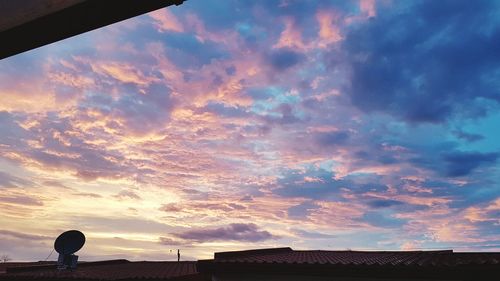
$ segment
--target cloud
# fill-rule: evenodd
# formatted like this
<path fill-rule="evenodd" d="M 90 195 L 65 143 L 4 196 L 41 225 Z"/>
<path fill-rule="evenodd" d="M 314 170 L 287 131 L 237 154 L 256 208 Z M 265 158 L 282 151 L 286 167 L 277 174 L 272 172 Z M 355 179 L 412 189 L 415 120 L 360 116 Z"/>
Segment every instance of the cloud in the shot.
<path fill-rule="evenodd" d="M 296 170 L 287 171 L 283 173 L 283 178 L 280 178 L 277 183 L 278 187 L 273 189 L 273 193 L 284 197 L 295 197 L 326 201 L 331 201 L 342 200 L 342 193 L 346 190 L 355 194 L 361 194 L 370 191 L 384 192 L 388 190 L 388 186 L 377 181 L 375 177 L 367 183 L 360 181 L 356 176 L 341 178 L 337 178 L 333 172 L 312 167 L 304 172 Z"/>
<path fill-rule="evenodd" d="M 297 27 L 294 22 L 291 18 L 285 18 L 285 28 L 280 35 L 279 41 L 272 48 L 279 48 L 302 49 L 307 48 L 302 41 L 302 37 L 301 32 Z"/>
<path fill-rule="evenodd" d="M 376 16 L 376 4 L 375 0 L 360 0 L 360 8 L 361 12 L 365 13 L 368 17 L 372 17 Z"/>
<path fill-rule="evenodd" d="M 191 230 L 179 233 L 171 234 L 177 237 L 186 240 L 190 240 L 198 242 L 219 241 L 231 241 L 254 242 L 264 241 L 277 238 L 269 232 L 262 230 L 255 224 L 251 223 L 247 224 L 243 223 L 234 223 L 223 227 L 215 228 L 203 228 Z"/>
<path fill-rule="evenodd" d="M 166 123 L 169 119 L 172 107 L 174 102 L 171 97 L 169 88 L 161 84 L 155 83 L 148 86 L 143 94 L 139 93 L 126 93 L 116 100 L 106 100 L 105 102 L 92 104 L 100 109 L 103 115 L 121 121 L 127 131 L 137 134 L 145 134 L 161 128 L 161 125 Z"/>
<path fill-rule="evenodd" d="M 280 187 L 272 191 L 276 194 L 285 197 L 300 197 L 318 200 L 318 199 L 329 200 L 337 197 L 340 192 L 341 188 L 349 188 L 351 183 L 345 180 L 337 180 L 332 178 L 332 174 L 323 170 L 318 171 L 312 171 L 306 174 L 303 174 L 297 171 L 290 171 L 289 173 L 285 173 L 284 177 L 278 181 L 279 186 Z M 315 181 L 309 181 L 305 180 L 306 177 L 320 179 Z"/>
<path fill-rule="evenodd" d="M 93 149 L 86 147 L 73 146 L 69 149 L 60 149 L 67 152 L 77 153 L 78 157 L 74 158 L 74 154 L 66 153 L 49 153 L 41 150 L 33 149 L 32 151 L 24 152 L 29 159 L 36 161 L 47 168 L 63 168 L 75 171 L 75 175 L 84 180 L 94 180 L 101 177 L 107 177 L 111 178 L 124 176 L 125 171 L 120 169 L 120 164 L 116 161 L 117 159 L 108 152 Z"/>
<path fill-rule="evenodd" d="M 73 193 L 73 195 L 85 197 L 98 198 L 102 198 L 102 196 L 98 194 L 94 193 L 84 192 L 80 192 L 76 193 Z"/>
<path fill-rule="evenodd" d="M 371 212 L 366 212 L 359 220 L 364 221 L 372 225 L 377 227 L 388 228 L 399 228 L 403 226 L 406 222 L 406 220 L 401 219 L 393 217 L 389 213 L 385 212 L 369 211 Z"/>
<path fill-rule="evenodd" d="M 141 200 L 142 198 L 136 193 L 132 191 L 128 190 L 122 190 L 117 194 L 112 197 L 114 197 L 120 200 L 131 199 L 137 200 Z"/>
<path fill-rule="evenodd" d="M 167 204 L 163 204 L 159 209 L 160 211 L 167 212 L 178 212 L 182 211 L 182 208 L 180 204 L 178 203 L 171 203 Z"/>
<path fill-rule="evenodd" d="M 172 12 L 168 9 L 162 9 L 158 10 L 148 14 L 148 15 L 156 21 L 157 27 L 162 31 L 184 32 L 184 28 L 182 24 Z"/>
<path fill-rule="evenodd" d="M 53 239 L 53 237 L 46 236 L 42 235 L 36 235 L 18 232 L 14 231 L 4 230 L 0 230 L 0 235 L 13 237 L 18 239 L 25 240 L 37 241 L 40 240 L 46 240 Z"/>
<path fill-rule="evenodd" d="M 408 7 L 407 3 L 397 3 L 370 20 L 350 29 L 342 45 L 351 66 L 350 86 L 346 88 L 354 105 L 366 112 L 384 112 L 413 123 L 441 123 L 455 116 L 470 117 L 484 116 L 487 108 L 482 98 L 497 105 L 500 100 L 497 81 L 486 77 L 493 77 L 498 70 L 499 54 L 496 46 L 500 41 L 500 30 L 495 24 L 495 18 L 489 11 L 496 9 L 494 1 L 482 1 L 478 4 L 467 1 L 418 1 Z"/>
<path fill-rule="evenodd" d="M 94 180 L 100 177 L 110 177 L 110 178 L 123 176 L 125 172 L 120 163 L 122 159 L 120 155 L 88 143 L 82 140 L 82 135 L 91 136 L 92 131 L 81 132 L 77 126 L 77 122 L 68 118 L 60 118 L 55 114 L 41 115 L 39 120 L 32 120 L 14 115 L 9 115 L 9 126 L 10 130 L 14 130 L 13 137 L 17 137 L 17 140 L 8 138 L 0 142 L 9 146 L 9 152 L 4 155 L 14 157 L 12 160 L 23 162 L 29 166 L 35 165 L 44 167 L 44 169 L 56 169 L 70 170 L 79 177 L 86 180 Z M 26 127 L 27 129 L 22 128 L 21 125 Z"/>
<path fill-rule="evenodd" d="M 298 64 L 305 59 L 304 55 L 290 49 L 284 48 L 282 49 L 278 49 L 268 54 L 267 59 L 272 67 L 276 70 L 283 71 L 294 66 Z"/>
<path fill-rule="evenodd" d="M 220 103 L 210 102 L 202 108 L 199 109 L 200 114 L 202 111 L 209 112 L 216 114 L 221 117 L 225 117 L 242 118 L 250 117 L 249 113 L 245 108 L 236 106 L 228 106 L 224 104 Z"/>
<path fill-rule="evenodd" d="M 336 145 L 340 145 L 344 144 L 349 140 L 350 136 L 349 132 L 343 131 L 336 131 L 332 132 L 318 133 L 316 136 L 317 142 L 318 140 L 319 145 L 325 146 Z"/>
<path fill-rule="evenodd" d="M 382 208 L 395 206 L 404 204 L 405 203 L 397 200 L 393 200 L 389 199 L 390 200 L 372 200 L 368 202 L 368 204 L 370 207 L 377 208 Z"/>
<path fill-rule="evenodd" d="M 26 133 L 27 133 L 25 129 L 20 126 L 16 121 L 16 116 L 13 114 L 6 111 L 0 111 L 0 130 L 3 132 L 0 135 L 0 144 L 10 146 L 8 147 L 16 148 L 20 146 L 20 140 L 22 140 Z"/>
<path fill-rule="evenodd" d="M 42 184 L 44 186 L 57 187 L 65 189 L 71 189 L 62 183 L 56 180 L 45 180 L 47 181 L 43 181 Z"/>
<path fill-rule="evenodd" d="M 340 32 L 340 28 L 338 25 L 339 15 L 333 12 L 329 11 L 324 11 L 320 10 L 316 15 L 316 18 L 320 27 L 319 32 L 320 41 L 319 46 L 325 48 L 330 44 L 338 42 L 342 40 L 342 36 Z"/>
<path fill-rule="evenodd" d="M 483 165 L 491 164 L 495 164 L 500 155 L 499 153 L 491 153 L 469 152 L 464 152 L 459 151 L 443 154 L 442 157 L 446 165 L 445 172 L 447 176 L 454 177 L 465 176 L 469 174 L 475 169 Z"/>
<path fill-rule="evenodd" d="M 485 138 L 483 135 L 465 132 L 460 130 L 455 130 L 457 131 L 453 131 L 453 134 L 460 139 L 462 139 L 468 142 L 474 142 L 482 140 Z"/>
<path fill-rule="evenodd" d="M 289 217 L 296 218 L 306 218 L 309 214 L 309 213 L 315 209 L 319 208 L 319 206 L 315 204 L 311 201 L 306 201 L 302 203 L 301 204 L 290 207 L 287 211 Z"/>
<path fill-rule="evenodd" d="M 36 197 L 29 196 L 25 195 L 16 195 L 6 196 L 0 195 L 0 203 L 6 203 L 19 205 L 30 206 L 42 206 L 44 205 L 43 201 Z"/>
<path fill-rule="evenodd" d="M 10 188 L 15 187 L 17 188 L 21 187 L 32 186 L 34 183 L 29 180 L 14 176 L 4 172 L 0 171 L 0 187 L 5 188 Z"/>
<path fill-rule="evenodd" d="M 328 234 L 320 232 L 315 232 L 307 231 L 295 228 L 291 230 L 296 234 L 301 237 L 315 239 L 333 239 L 337 237 L 336 235 Z"/>
<path fill-rule="evenodd" d="M 197 69 L 209 64 L 214 60 L 221 60 L 229 57 L 230 55 L 224 45 L 215 42 L 210 40 L 206 40 L 200 41 L 194 34 L 180 33 L 174 33 L 164 38 L 164 45 L 167 51 L 166 55 L 175 65 L 184 69 Z"/>
<path fill-rule="evenodd" d="M 184 241 L 175 240 L 167 237 L 159 237 L 159 243 L 163 245 L 170 246 L 178 246 L 185 245 L 188 244 Z"/>
<path fill-rule="evenodd" d="M 139 70 L 132 65 L 124 63 L 113 61 L 109 62 L 103 61 L 98 61 L 91 64 L 93 71 L 99 74 L 108 76 L 113 78 L 120 82 L 125 83 L 130 83 L 135 84 L 140 86 L 144 86 L 158 79 L 155 77 L 151 77 L 144 74 Z"/>
<path fill-rule="evenodd" d="M 128 233 L 140 233 L 155 234 L 169 232 L 177 228 L 176 227 L 150 219 L 146 219 L 138 217 L 128 216 L 124 215 L 119 217 L 102 217 L 94 215 L 90 216 L 65 216 L 65 225 L 74 225 L 76 222 L 82 226 L 80 230 L 83 232 L 87 231 L 88 232 L 119 233 L 123 234 Z"/>
<path fill-rule="evenodd" d="M 231 202 L 221 202 L 223 201 L 216 202 L 210 201 L 206 202 L 199 200 L 191 202 L 179 202 L 175 203 L 163 204 L 158 210 L 168 213 L 177 213 L 182 212 L 186 214 L 204 214 L 211 213 L 227 213 L 232 212 L 236 213 L 247 208 L 245 205 L 235 203 Z"/>

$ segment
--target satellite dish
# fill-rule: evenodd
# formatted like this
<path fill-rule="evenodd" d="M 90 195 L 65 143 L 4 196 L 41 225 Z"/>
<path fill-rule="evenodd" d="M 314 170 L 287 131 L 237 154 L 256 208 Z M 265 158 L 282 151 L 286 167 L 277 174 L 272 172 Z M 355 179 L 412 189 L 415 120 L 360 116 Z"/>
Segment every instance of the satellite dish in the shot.
<path fill-rule="evenodd" d="M 77 230 L 70 230 L 65 232 L 58 236 L 54 243 L 54 247 L 57 252 L 61 255 L 70 255 L 76 252 L 82 248 L 85 242 L 85 237 L 83 233 Z"/>

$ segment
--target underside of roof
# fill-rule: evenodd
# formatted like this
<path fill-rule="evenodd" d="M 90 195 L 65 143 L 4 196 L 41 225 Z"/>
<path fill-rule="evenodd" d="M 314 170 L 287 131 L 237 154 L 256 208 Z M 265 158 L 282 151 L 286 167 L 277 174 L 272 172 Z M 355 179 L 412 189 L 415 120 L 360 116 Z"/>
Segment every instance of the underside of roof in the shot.
<path fill-rule="evenodd" d="M 129 0 L 28 0 L 20 1 L 0 0 L 0 59 L 4 58 L 92 30 L 158 9 L 168 6 L 181 4 L 186 0 L 149 0 L 145 1 Z"/>

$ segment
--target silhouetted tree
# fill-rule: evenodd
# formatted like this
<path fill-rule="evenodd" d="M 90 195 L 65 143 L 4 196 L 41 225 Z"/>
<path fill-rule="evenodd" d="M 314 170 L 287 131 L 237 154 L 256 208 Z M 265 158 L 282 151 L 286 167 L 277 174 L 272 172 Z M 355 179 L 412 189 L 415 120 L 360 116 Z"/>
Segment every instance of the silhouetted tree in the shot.
<path fill-rule="evenodd" d="M 8 255 L 4 254 L 0 256 L 0 261 L 4 263 L 5 263 L 11 260 L 11 259 Z"/>

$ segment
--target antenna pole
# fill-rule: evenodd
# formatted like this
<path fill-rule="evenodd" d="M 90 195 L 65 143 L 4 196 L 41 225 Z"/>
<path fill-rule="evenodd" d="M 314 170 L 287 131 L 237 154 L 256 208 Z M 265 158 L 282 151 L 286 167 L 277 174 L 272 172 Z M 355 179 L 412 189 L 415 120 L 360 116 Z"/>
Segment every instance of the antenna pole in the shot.
<path fill-rule="evenodd" d="M 45 260 L 46 262 L 50 256 L 51 256 L 55 249 L 52 249 L 52 250 Z"/>

